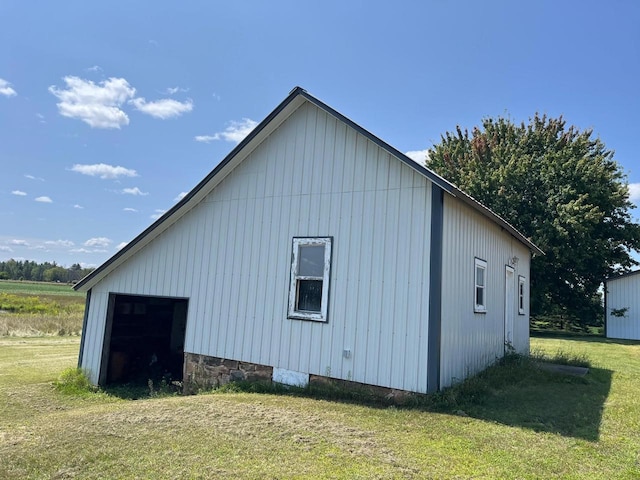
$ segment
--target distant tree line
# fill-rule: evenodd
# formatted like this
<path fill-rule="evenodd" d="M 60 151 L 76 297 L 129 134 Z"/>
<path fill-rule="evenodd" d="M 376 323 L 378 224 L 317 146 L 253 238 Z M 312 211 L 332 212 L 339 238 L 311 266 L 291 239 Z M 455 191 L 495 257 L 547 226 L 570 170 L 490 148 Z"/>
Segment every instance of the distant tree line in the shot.
<path fill-rule="evenodd" d="M 57 265 L 56 262 L 48 262 L 40 263 L 33 261 L 18 261 L 11 259 L 7 261 L 0 262 L 0 280 L 17 280 L 55 282 L 60 282 L 69 283 L 77 281 L 93 271 L 93 268 L 84 268 L 79 264 L 74 264 L 68 268 Z"/>

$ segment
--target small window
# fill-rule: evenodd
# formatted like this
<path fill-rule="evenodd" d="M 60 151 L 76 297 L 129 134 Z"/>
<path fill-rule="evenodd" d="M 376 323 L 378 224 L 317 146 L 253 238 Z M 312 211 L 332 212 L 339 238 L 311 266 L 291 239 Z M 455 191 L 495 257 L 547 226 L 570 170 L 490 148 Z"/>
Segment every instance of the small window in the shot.
<path fill-rule="evenodd" d="M 474 295 L 475 301 L 474 308 L 474 312 L 481 313 L 486 313 L 486 278 L 487 262 L 478 258 L 475 258 L 475 288 Z"/>
<path fill-rule="evenodd" d="M 327 322 L 329 282 L 331 255 L 331 237 L 322 237 L 320 238 L 293 238 L 293 246 L 288 314 L 288 318 Z"/>
<path fill-rule="evenodd" d="M 520 315 L 525 315 L 525 277 L 519 275 L 518 280 L 518 311 Z"/>

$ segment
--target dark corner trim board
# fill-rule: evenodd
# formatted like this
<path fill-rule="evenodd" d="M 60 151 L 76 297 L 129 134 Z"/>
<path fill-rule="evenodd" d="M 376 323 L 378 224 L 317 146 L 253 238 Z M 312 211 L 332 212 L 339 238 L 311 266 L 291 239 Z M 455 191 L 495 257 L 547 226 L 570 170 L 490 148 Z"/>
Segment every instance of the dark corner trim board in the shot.
<path fill-rule="evenodd" d="M 428 353 L 427 368 L 428 372 L 427 383 L 427 393 L 433 393 L 440 389 L 441 336 L 442 278 L 443 229 L 443 212 L 444 190 L 432 182 L 431 227 L 430 236 L 431 240 L 430 259 L 429 292 L 428 342 Z"/>
<path fill-rule="evenodd" d="M 604 313 L 603 332 L 604 338 L 608 338 L 607 332 L 608 328 L 607 329 L 608 323 L 608 312 L 607 303 L 608 292 L 607 288 L 608 286 L 607 281 L 605 281 L 603 286 L 604 290 Z"/>

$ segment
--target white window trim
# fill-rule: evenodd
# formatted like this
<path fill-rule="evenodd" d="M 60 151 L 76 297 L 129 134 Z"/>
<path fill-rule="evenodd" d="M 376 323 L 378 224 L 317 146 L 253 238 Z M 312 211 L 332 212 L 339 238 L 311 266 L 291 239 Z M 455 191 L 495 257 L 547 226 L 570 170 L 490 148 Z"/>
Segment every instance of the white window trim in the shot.
<path fill-rule="evenodd" d="M 476 257 L 474 260 L 474 288 L 473 292 L 474 304 L 474 313 L 486 313 L 487 311 L 486 305 L 487 301 L 487 263 L 486 261 Z M 479 286 L 478 279 L 478 269 L 480 268 L 484 270 L 484 284 Z M 483 289 L 483 303 L 479 305 L 478 301 L 477 290 L 479 287 Z"/>
<path fill-rule="evenodd" d="M 292 245 L 292 259 L 290 280 L 288 310 L 288 318 L 323 322 L 327 322 L 328 318 L 329 288 L 331 257 L 332 237 L 294 237 Z M 298 280 L 313 279 L 320 279 L 320 277 L 306 277 L 298 275 L 298 258 L 300 246 L 320 246 L 324 246 L 324 264 L 322 281 L 321 308 L 321 312 L 312 312 L 296 310 L 297 290 L 297 286 Z"/>
<path fill-rule="evenodd" d="M 518 311 L 519 315 L 526 315 L 525 306 L 525 292 L 526 284 L 525 277 L 518 275 Z"/>

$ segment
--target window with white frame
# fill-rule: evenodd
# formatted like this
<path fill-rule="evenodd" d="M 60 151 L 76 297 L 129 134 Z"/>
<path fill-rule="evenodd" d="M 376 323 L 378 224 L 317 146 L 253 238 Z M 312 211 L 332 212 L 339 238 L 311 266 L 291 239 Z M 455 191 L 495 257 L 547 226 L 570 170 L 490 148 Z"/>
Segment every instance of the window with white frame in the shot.
<path fill-rule="evenodd" d="M 474 312 L 479 313 L 486 313 L 486 280 L 487 262 L 476 257 L 474 261 L 475 271 L 474 279 L 475 277 L 474 302 Z"/>
<path fill-rule="evenodd" d="M 327 322 L 332 237 L 319 237 L 317 238 L 293 238 L 293 245 L 288 312 L 288 318 Z"/>
<path fill-rule="evenodd" d="M 525 277 L 519 275 L 518 280 L 518 311 L 520 315 L 525 315 Z"/>

